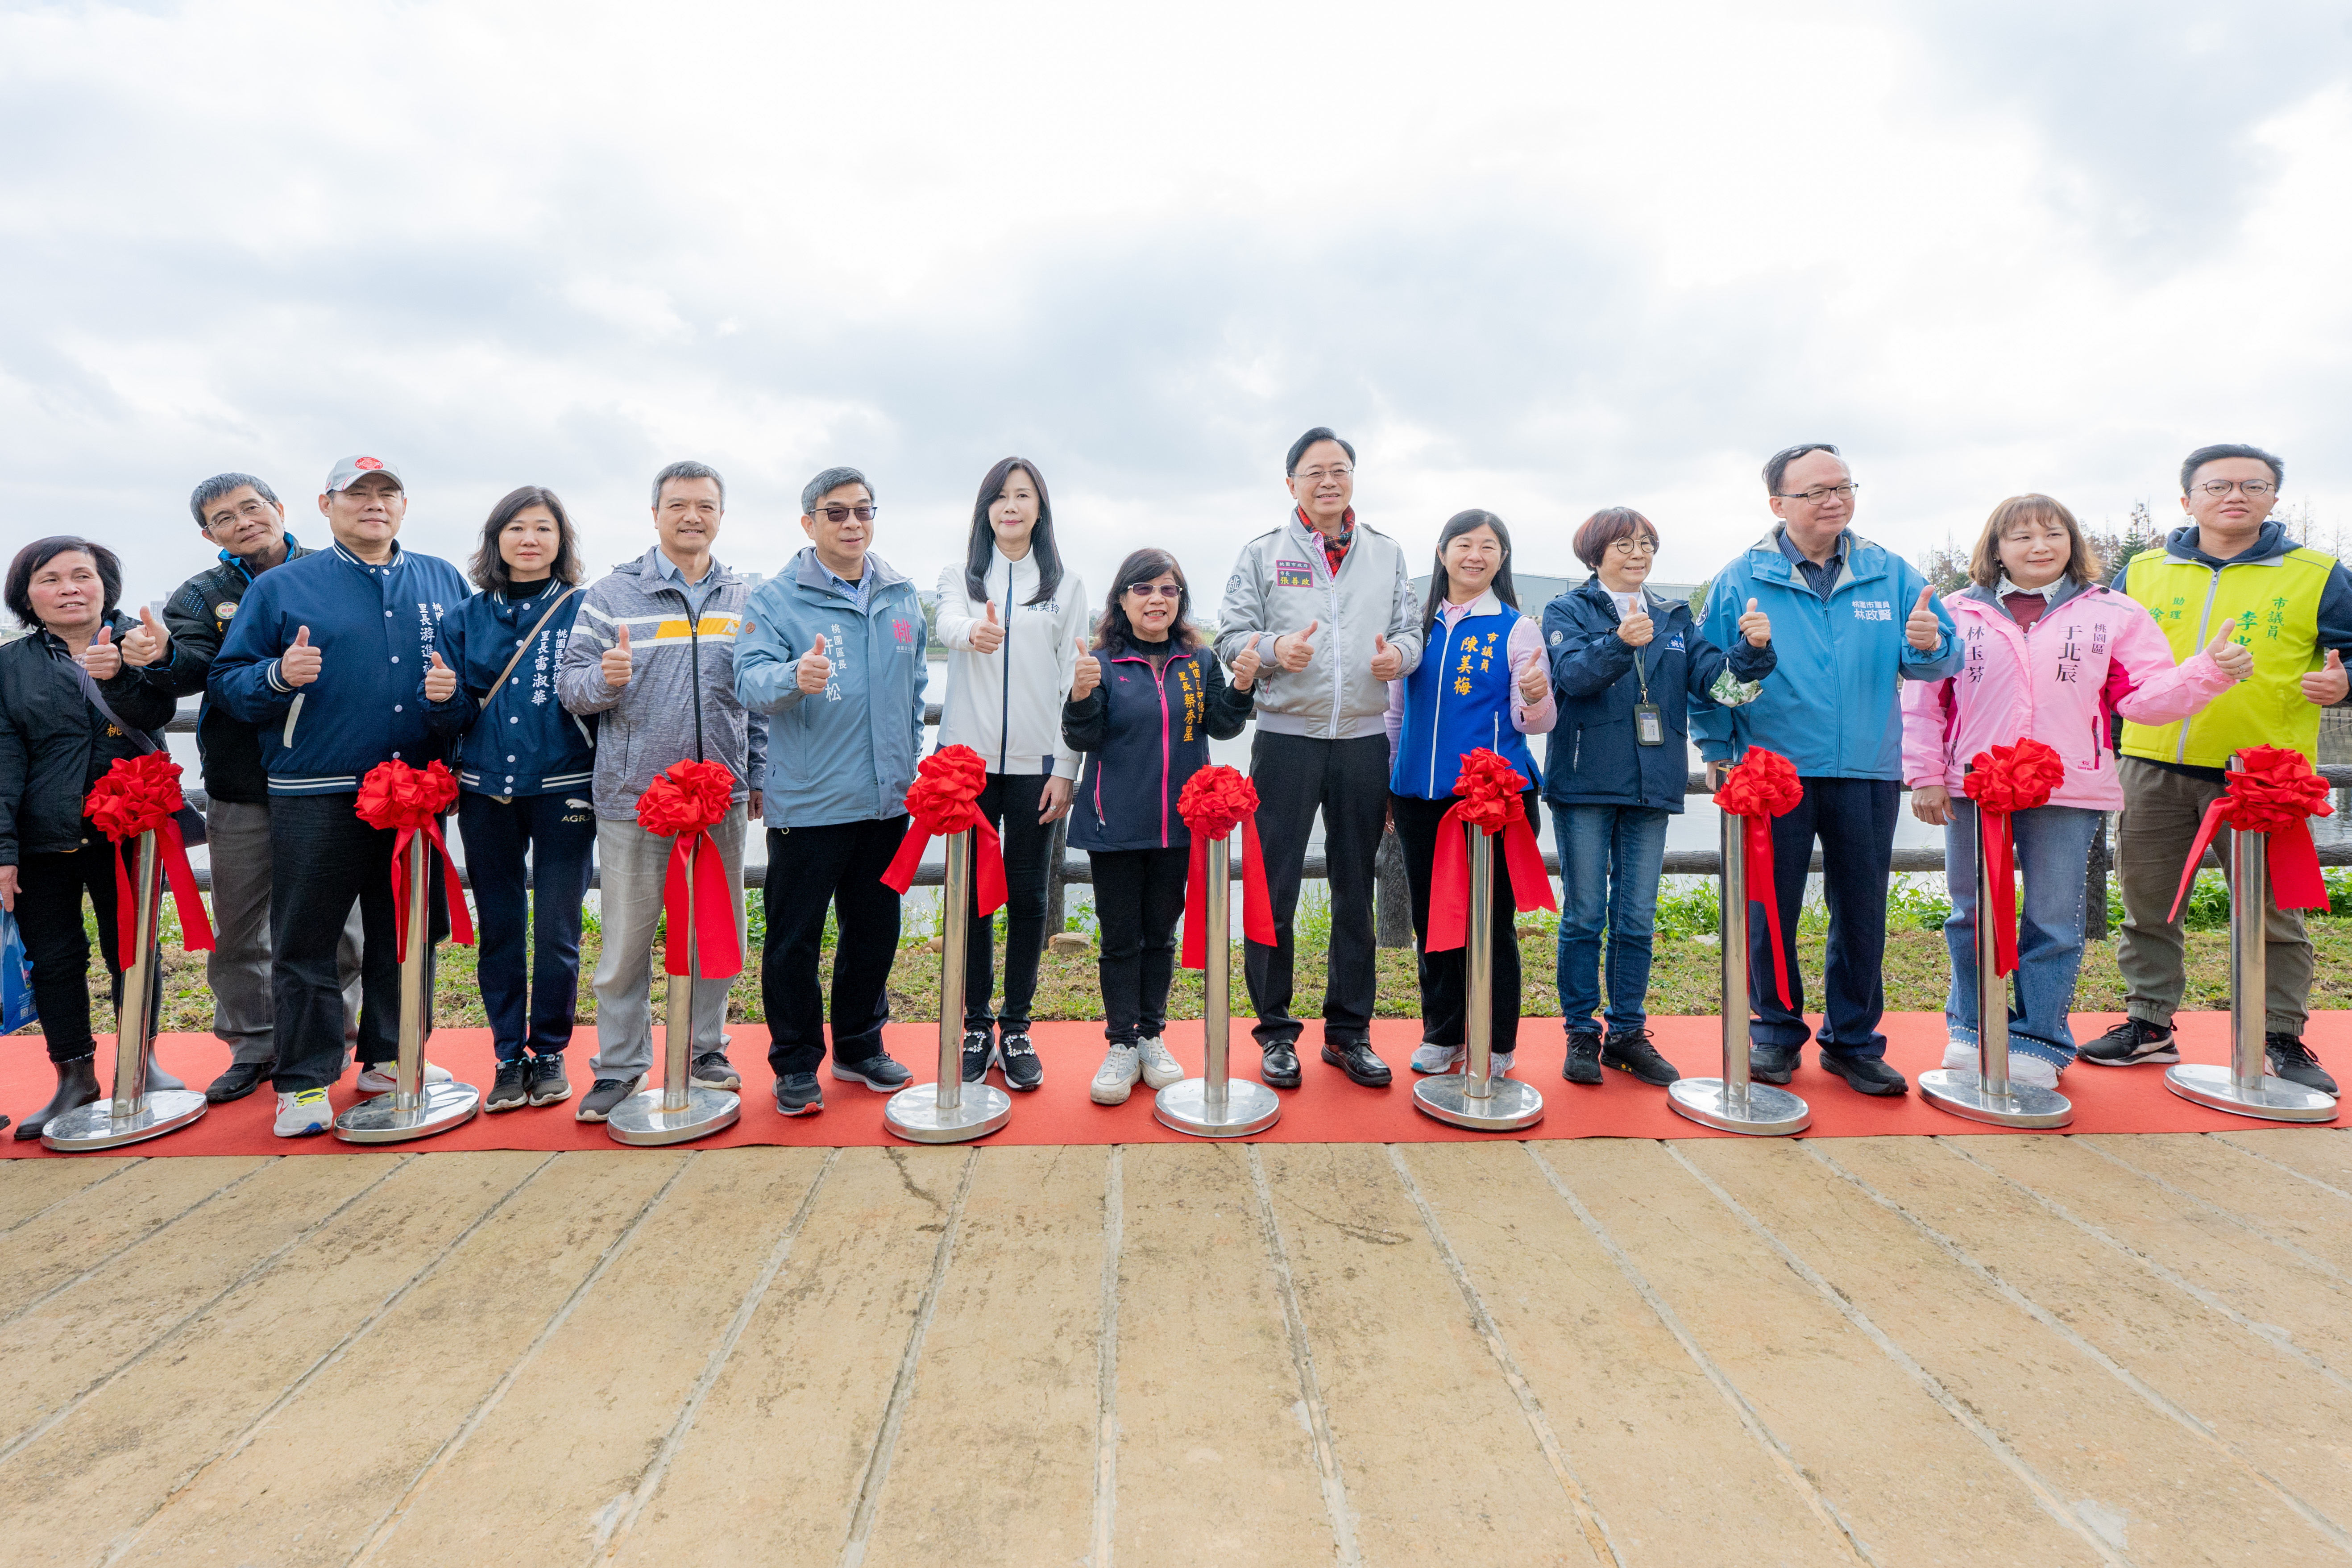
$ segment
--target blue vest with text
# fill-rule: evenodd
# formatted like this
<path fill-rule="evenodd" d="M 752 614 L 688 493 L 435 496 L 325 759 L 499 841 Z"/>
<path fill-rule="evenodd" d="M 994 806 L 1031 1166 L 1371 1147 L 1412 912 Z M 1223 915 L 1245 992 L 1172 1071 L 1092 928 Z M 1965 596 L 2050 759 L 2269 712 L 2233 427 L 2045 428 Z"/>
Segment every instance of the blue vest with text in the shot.
<path fill-rule="evenodd" d="M 1421 662 L 1406 679 L 1402 725 L 1391 770 L 1391 789 L 1397 795 L 1430 800 L 1450 799 L 1464 754 L 1483 748 L 1498 752 L 1533 785 L 1541 777 L 1524 738 L 1511 722 L 1514 679 L 1507 645 L 1519 613 L 1498 602 L 1495 615 L 1465 616 L 1449 630 L 1443 613 L 1430 629 L 1430 643 Z"/>

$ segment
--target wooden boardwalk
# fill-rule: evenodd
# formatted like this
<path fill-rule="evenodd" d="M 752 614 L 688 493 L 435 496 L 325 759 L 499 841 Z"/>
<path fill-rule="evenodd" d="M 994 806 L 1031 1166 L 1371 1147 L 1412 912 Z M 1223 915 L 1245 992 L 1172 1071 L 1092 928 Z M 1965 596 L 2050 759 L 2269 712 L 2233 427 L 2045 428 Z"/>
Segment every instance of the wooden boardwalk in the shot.
<path fill-rule="evenodd" d="M 16 1162 L 0 1168 L 1 1563 L 33 1564 L 1107 1564 L 2342 1563 L 2352 1559 L 2352 1131 L 2252 1130 L 2222 1135 L 1223 1147 L 638 1151 Z"/>

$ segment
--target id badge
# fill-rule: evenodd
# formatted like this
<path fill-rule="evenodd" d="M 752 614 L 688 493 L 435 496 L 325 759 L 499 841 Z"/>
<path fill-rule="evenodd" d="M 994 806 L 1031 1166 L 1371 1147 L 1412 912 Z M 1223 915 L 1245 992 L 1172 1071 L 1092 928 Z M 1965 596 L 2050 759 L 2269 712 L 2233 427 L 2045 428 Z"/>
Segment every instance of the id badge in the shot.
<path fill-rule="evenodd" d="M 1657 704 L 1644 702 L 1634 705 L 1633 712 L 1637 744 L 1643 746 L 1659 746 L 1664 743 L 1664 735 L 1662 710 Z"/>

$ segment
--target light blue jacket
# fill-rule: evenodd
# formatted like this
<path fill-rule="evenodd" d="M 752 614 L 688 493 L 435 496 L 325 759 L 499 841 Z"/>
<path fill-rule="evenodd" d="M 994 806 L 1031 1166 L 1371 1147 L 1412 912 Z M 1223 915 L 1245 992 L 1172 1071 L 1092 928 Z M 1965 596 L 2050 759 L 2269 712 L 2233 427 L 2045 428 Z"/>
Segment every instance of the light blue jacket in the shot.
<path fill-rule="evenodd" d="M 1826 598 L 1816 595 L 1779 546 L 1777 529 L 1722 570 L 1707 588 L 1699 633 L 1718 648 L 1735 645 L 1738 621 L 1750 597 L 1769 618 L 1777 668 L 1756 700 L 1738 708 L 1692 708 L 1689 731 L 1708 763 L 1736 761 L 1755 744 L 1789 757 L 1800 776 L 1901 780 L 1900 679 L 1938 679 L 1956 672 L 1961 657 L 1951 616 L 1939 601 L 1930 601 L 1941 629 L 1937 646 L 1927 654 L 1911 647 L 1905 636 L 1906 622 L 1927 580 L 1911 563 L 1858 535 L 1847 533 L 1846 556 Z"/>
<path fill-rule="evenodd" d="M 837 587 L 812 548 L 803 548 L 786 571 L 752 592 L 734 652 L 734 689 L 746 709 L 771 715 L 761 816 L 768 826 L 787 828 L 882 820 L 906 814 L 906 793 L 914 780 L 922 731 L 928 630 L 917 591 L 908 578 L 871 553 L 866 558 L 865 607 Z M 832 673 L 822 696 L 804 695 L 798 688 L 798 662 L 821 635 Z"/>

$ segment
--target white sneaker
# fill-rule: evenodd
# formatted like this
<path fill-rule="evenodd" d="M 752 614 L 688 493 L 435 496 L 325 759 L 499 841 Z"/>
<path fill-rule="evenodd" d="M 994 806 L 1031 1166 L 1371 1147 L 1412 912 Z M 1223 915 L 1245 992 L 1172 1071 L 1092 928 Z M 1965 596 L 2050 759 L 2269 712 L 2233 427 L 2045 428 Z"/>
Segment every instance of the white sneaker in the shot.
<path fill-rule="evenodd" d="M 326 1132 L 332 1123 L 333 1114 L 327 1091 L 321 1088 L 289 1093 L 279 1093 L 273 1131 L 279 1138 L 312 1136 Z"/>
<path fill-rule="evenodd" d="M 1160 1037 L 1144 1038 L 1139 1044 L 1141 1079 L 1146 1086 L 1157 1089 L 1182 1080 L 1186 1072 L 1168 1050 Z"/>
<path fill-rule="evenodd" d="M 1975 1042 L 1951 1037 L 1948 1042 L 1940 1066 L 1947 1070 L 1975 1070 L 1979 1048 Z"/>
<path fill-rule="evenodd" d="M 1490 1052 L 1490 1077 L 1508 1076 L 1515 1064 L 1515 1052 Z"/>
<path fill-rule="evenodd" d="M 393 1092 L 397 1087 L 395 1073 L 382 1065 L 371 1067 L 360 1074 L 356 1081 L 356 1089 L 362 1094 L 372 1095 Z M 423 1064 L 422 1081 L 427 1084 L 452 1081 L 452 1073 L 428 1061 Z"/>
<path fill-rule="evenodd" d="M 2052 1064 L 2038 1057 L 2012 1049 L 2009 1058 L 2009 1074 L 2012 1083 L 2055 1090 L 2059 1070 Z M 1976 1073 L 1979 1064 L 1979 1048 L 1976 1043 L 1955 1038 L 1948 1041 L 1942 1065 L 1947 1070 L 1961 1070 Z"/>
<path fill-rule="evenodd" d="M 1409 1060 L 1412 1071 L 1426 1074 L 1440 1074 L 1454 1070 L 1457 1060 L 1464 1053 L 1464 1047 L 1425 1043 L 1416 1048 Z"/>
<path fill-rule="evenodd" d="M 1089 1096 L 1095 1103 L 1108 1106 L 1124 1104 L 1141 1075 L 1140 1051 L 1138 1046 L 1114 1044 L 1108 1047 L 1105 1058 L 1090 1084 Z"/>

